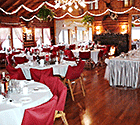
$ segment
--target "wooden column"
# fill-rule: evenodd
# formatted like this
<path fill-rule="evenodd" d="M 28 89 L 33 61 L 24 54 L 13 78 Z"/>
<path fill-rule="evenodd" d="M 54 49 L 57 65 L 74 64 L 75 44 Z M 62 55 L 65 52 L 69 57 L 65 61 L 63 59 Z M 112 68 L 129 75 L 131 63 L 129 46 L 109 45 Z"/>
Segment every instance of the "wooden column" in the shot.
<path fill-rule="evenodd" d="M 132 13 L 129 13 L 128 18 L 128 31 L 129 39 L 128 37 L 129 43 L 129 50 L 131 50 L 131 35 L 132 25 L 131 27 L 132 23 Z"/>
<path fill-rule="evenodd" d="M 12 27 L 10 27 L 10 40 L 9 38 L 11 47 L 13 50 L 13 37 L 12 33 L 13 35 Z"/>
<path fill-rule="evenodd" d="M 75 40 L 77 43 L 77 27 L 75 27 Z"/>
<path fill-rule="evenodd" d="M 42 29 L 42 45 L 44 43 L 44 39 L 43 28 Z"/>
<path fill-rule="evenodd" d="M 54 35 L 55 45 L 56 43 L 56 36 L 57 38 L 56 33 L 56 19 L 54 19 Z M 52 36 L 51 35 L 51 37 L 52 37 Z"/>

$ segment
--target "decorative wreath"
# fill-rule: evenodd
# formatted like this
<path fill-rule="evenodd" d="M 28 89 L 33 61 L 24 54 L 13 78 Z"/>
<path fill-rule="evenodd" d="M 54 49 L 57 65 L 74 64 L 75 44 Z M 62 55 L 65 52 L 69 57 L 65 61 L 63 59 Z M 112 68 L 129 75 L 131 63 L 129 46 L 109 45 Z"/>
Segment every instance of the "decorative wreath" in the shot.
<path fill-rule="evenodd" d="M 114 13 L 110 12 L 110 14 L 105 15 L 102 20 L 102 24 L 105 31 L 113 32 L 114 31 L 118 28 L 119 28 L 118 23 L 118 15 Z M 109 29 L 109 27 L 103 23 L 108 19 L 106 18 L 111 18 L 112 22 L 113 20 L 114 25 L 115 25 L 117 26 L 113 28 L 115 29 L 110 30 L 112 29 Z"/>

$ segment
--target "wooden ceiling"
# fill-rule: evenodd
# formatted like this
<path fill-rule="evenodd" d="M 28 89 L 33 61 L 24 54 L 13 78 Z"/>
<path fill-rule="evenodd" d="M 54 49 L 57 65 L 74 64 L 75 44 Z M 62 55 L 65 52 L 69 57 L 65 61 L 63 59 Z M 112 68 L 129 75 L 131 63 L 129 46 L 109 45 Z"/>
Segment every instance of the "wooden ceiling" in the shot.
<path fill-rule="evenodd" d="M 36 8 L 44 2 L 47 1 L 52 4 L 54 4 L 53 0 L 0 0 L 0 7 L 6 11 L 7 12 L 12 12 L 17 9 L 17 8 L 23 4 L 24 5 L 29 8 L 33 10 L 34 9 Z M 18 17 L 22 16 L 28 19 L 29 18 L 30 18 L 38 13 L 38 11 L 32 13 L 27 11 L 26 9 L 22 8 L 15 14 L 10 15 L 13 16 L 18 16 Z M 10 16 L 6 14 L 0 10 L 0 16 Z M 55 11 L 54 8 L 50 8 L 51 9 L 54 11 Z M 47 7 L 49 8 L 49 6 Z"/>
<path fill-rule="evenodd" d="M 24 5 L 29 8 L 33 10 L 34 9 L 35 9 L 39 6 L 44 2 L 46 1 L 54 5 L 55 5 L 54 0 L 0 0 L 0 6 L 4 11 L 8 12 L 12 12 L 17 9 L 17 8 L 23 4 Z M 8 16 L 15 17 L 19 17 L 23 16 L 24 18 L 28 19 L 32 17 L 37 14 L 39 10 L 35 12 L 31 13 L 33 12 L 28 12 L 26 9 L 22 8 L 16 13 L 11 15 L 8 15 L 6 14 L 0 10 L 0 16 Z M 62 11 L 62 9 L 56 9 L 49 7 L 51 6 L 46 6 L 49 8 L 58 15 L 61 16 L 66 13 L 67 9 L 66 11 Z M 83 13 L 83 11 L 84 13 L 86 9 L 84 10 L 83 8 L 79 8 L 78 12 L 74 11 L 73 12 L 74 14 L 79 15 Z"/>

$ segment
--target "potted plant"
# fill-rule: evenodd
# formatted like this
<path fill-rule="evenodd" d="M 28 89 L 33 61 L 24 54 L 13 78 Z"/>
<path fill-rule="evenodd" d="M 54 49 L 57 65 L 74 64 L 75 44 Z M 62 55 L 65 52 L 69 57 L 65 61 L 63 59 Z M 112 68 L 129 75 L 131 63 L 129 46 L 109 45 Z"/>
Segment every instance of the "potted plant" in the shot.
<path fill-rule="evenodd" d="M 40 9 L 37 15 L 41 20 L 46 21 L 52 21 L 52 20 L 54 17 L 55 14 L 52 10 L 48 9 L 45 5 L 41 8 Z"/>
<path fill-rule="evenodd" d="M 82 22 L 88 29 L 90 25 L 91 26 L 93 24 L 94 18 L 93 16 L 86 14 L 83 18 L 81 22 Z"/>

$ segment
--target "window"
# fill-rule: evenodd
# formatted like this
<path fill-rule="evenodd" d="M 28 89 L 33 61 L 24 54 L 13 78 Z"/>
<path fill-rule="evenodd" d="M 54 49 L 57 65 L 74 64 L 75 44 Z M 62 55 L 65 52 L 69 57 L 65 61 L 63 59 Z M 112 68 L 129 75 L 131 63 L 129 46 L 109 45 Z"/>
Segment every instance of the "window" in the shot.
<path fill-rule="evenodd" d="M 0 43 L 2 43 L 2 48 L 5 49 L 9 49 L 10 45 L 10 28 L 0 28 Z"/>
<path fill-rule="evenodd" d="M 64 29 L 63 31 L 62 29 L 59 35 L 59 43 L 62 44 L 60 43 L 68 44 L 68 29 Z"/>
<path fill-rule="evenodd" d="M 88 40 L 88 36 L 87 33 L 88 33 L 84 27 L 77 27 L 77 41 L 79 42 L 83 42 Z"/>
<path fill-rule="evenodd" d="M 124 7 L 129 7 L 134 6 L 134 0 L 124 0 Z"/>
<path fill-rule="evenodd" d="M 92 41 L 92 28 L 89 28 L 89 41 Z"/>
<path fill-rule="evenodd" d="M 140 27 L 132 27 L 131 36 L 133 42 L 134 39 L 138 39 L 139 41 L 140 37 L 139 33 L 140 31 Z"/>
<path fill-rule="evenodd" d="M 38 47 L 39 46 L 42 44 L 42 29 L 40 28 L 35 28 L 35 41 Z"/>
<path fill-rule="evenodd" d="M 12 28 L 13 42 L 13 47 L 17 49 L 18 48 L 23 48 L 23 37 L 22 28 Z"/>
<path fill-rule="evenodd" d="M 50 32 L 50 28 L 44 28 L 43 31 L 43 33 L 44 45 L 51 45 L 51 39 Z"/>

